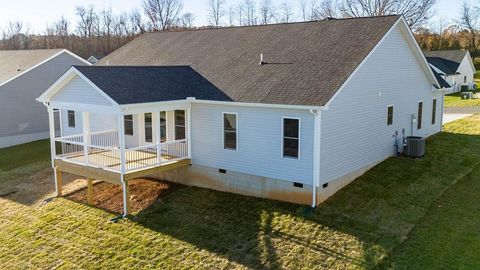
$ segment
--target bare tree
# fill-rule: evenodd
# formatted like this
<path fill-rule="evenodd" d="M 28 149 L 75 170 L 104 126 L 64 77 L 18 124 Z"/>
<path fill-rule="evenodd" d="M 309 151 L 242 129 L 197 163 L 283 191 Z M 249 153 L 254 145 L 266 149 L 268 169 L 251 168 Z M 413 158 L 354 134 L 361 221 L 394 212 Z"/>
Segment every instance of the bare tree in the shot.
<path fill-rule="evenodd" d="M 335 1 L 331 0 L 323 0 L 320 4 L 316 12 L 316 19 L 335 18 L 339 17 L 338 8 Z"/>
<path fill-rule="evenodd" d="M 480 23 L 479 19 L 480 13 L 478 7 L 473 7 L 466 1 L 464 1 L 461 9 L 459 18 L 457 23 L 458 23 L 460 27 L 468 31 L 468 48 L 472 55 L 474 62 L 477 56 L 478 51 L 480 43 L 477 37 L 480 29 Z"/>
<path fill-rule="evenodd" d="M 129 14 L 130 27 L 133 33 L 135 33 L 139 32 L 142 34 L 146 32 L 146 27 L 143 20 L 141 15 L 139 11 L 138 10 L 134 10 Z"/>
<path fill-rule="evenodd" d="M 228 10 L 228 14 L 229 26 L 233 26 L 235 23 L 235 17 L 237 13 L 236 12 L 236 8 L 233 6 L 229 6 Z"/>
<path fill-rule="evenodd" d="M 225 16 L 225 0 L 209 0 L 208 7 L 208 19 L 210 24 L 216 27 L 220 26 L 222 18 Z"/>
<path fill-rule="evenodd" d="M 244 25 L 257 25 L 256 6 L 254 1 L 252 0 L 244 0 L 243 4 L 243 8 L 242 10 L 244 17 Z"/>
<path fill-rule="evenodd" d="M 293 11 L 292 7 L 291 7 L 289 2 L 286 1 L 280 4 L 279 13 L 280 20 L 282 23 L 286 23 L 290 22 L 294 14 Z"/>
<path fill-rule="evenodd" d="M 195 18 L 193 14 L 189 12 L 185 12 L 180 18 L 180 20 L 179 25 L 184 28 L 191 28 L 193 27 L 193 23 Z"/>
<path fill-rule="evenodd" d="M 274 18 L 275 20 L 276 13 L 276 9 L 271 0 L 262 0 L 260 4 L 259 12 L 260 14 L 260 23 L 264 25 L 269 24 Z"/>
<path fill-rule="evenodd" d="M 377 16 L 395 14 L 403 14 L 410 27 L 418 27 L 430 19 L 432 15 L 432 9 L 436 3 L 437 0 L 374 0 L 376 1 L 368 0 L 343 0 L 341 6 L 341 10 L 344 16 L 350 17 L 373 16 Z"/>
<path fill-rule="evenodd" d="M 149 20 L 149 25 L 151 30 L 165 30 L 173 26 L 177 20 L 183 8 L 183 4 L 181 0 L 144 0 L 143 5 L 144 11 L 147 16 Z"/>
<path fill-rule="evenodd" d="M 299 6 L 301 13 L 302 19 L 303 21 L 307 21 L 308 16 L 307 9 L 308 3 L 307 5 L 307 0 L 299 0 Z"/>

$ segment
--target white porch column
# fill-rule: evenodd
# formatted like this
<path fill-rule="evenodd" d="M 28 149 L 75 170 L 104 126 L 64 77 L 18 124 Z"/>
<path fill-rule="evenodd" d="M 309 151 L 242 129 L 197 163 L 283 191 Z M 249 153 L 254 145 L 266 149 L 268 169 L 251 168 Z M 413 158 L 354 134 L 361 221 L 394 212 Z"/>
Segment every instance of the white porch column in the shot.
<path fill-rule="evenodd" d="M 190 160 L 192 156 L 191 153 L 192 144 L 191 135 L 191 126 L 192 128 L 191 119 L 191 107 L 190 107 L 186 109 L 186 119 L 187 133 L 187 137 L 188 157 Z"/>
<path fill-rule="evenodd" d="M 160 165 L 161 163 L 161 137 L 160 118 L 160 112 L 158 111 L 156 111 L 152 113 L 152 127 L 154 127 L 154 131 L 153 129 L 154 135 L 157 154 L 157 164 Z"/>
<path fill-rule="evenodd" d="M 90 113 L 88 112 L 82 112 L 82 117 L 83 137 L 83 143 L 84 159 L 86 164 L 88 164 L 88 153 L 89 145 L 91 145 L 90 126 Z"/>
<path fill-rule="evenodd" d="M 124 118 L 123 114 L 118 114 L 117 118 L 118 122 L 118 133 L 119 149 L 120 163 L 121 171 L 120 180 L 122 184 L 123 193 L 124 209 L 123 215 L 124 217 L 129 214 L 129 198 L 128 183 L 124 180 L 124 176 L 126 172 L 126 168 L 125 147 L 125 135 Z"/>
<path fill-rule="evenodd" d="M 54 161 L 56 154 L 55 132 L 54 110 L 53 109 L 50 105 L 48 108 L 49 124 L 50 141 L 51 155 L 51 164 L 53 168 L 54 166 Z"/>
<path fill-rule="evenodd" d="M 320 150 L 321 146 L 321 110 L 311 111 L 314 116 L 314 146 L 313 167 L 313 171 L 312 188 L 313 186 L 312 195 L 312 207 L 316 207 L 317 201 L 316 203 L 317 190 L 317 186 L 319 189 L 320 183 L 320 168 L 321 160 L 320 162 L 321 152 Z"/>

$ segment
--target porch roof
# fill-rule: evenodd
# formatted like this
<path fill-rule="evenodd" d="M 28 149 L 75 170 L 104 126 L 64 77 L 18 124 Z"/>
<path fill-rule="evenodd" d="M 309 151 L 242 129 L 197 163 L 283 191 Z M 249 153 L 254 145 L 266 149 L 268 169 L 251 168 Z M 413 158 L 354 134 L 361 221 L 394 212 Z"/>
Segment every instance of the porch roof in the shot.
<path fill-rule="evenodd" d="M 194 97 L 198 99 L 220 101 L 232 101 L 229 97 L 201 75 L 189 66 L 73 66 L 76 69 L 112 99 L 120 105 L 178 100 L 182 100 L 190 97 Z"/>

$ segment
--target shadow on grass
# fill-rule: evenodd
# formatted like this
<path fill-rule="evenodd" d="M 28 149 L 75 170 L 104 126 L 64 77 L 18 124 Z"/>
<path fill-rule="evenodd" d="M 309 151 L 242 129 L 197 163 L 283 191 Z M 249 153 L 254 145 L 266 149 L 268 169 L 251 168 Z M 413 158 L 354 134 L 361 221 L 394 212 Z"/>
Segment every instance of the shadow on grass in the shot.
<path fill-rule="evenodd" d="M 309 214 L 305 206 L 255 198 L 191 187 L 180 190 L 159 201 L 132 218 L 132 220 L 147 228 L 176 238 L 250 268 L 298 268 L 316 265 L 321 268 L 338 266 L 371 268 L 383 261 L 393 249 L 405 240 L 408 234 L 434 201 L 447 189 L 471 171 L 480 161 L 480 138 L 476 135 L 441 133 L 427 140 L 427 156 L 423 159 L 391 158 L 375 167 L 367 173 L 337 193 Z"/>

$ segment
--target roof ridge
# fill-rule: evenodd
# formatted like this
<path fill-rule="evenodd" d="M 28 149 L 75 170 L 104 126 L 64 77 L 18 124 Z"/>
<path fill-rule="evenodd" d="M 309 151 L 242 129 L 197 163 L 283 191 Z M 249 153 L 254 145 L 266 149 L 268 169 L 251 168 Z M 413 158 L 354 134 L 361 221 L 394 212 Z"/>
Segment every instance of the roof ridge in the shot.
<path fill-rule="evenodd" d="M 230 26 L 220 27 L 206 26 L 201 28 L 195 27 L 197 28 L 176 28 L 159 31 L 147 32 L 142 35 L 147 35 L 165 33 L 188 32 L 200 31 L 215 30 L 237 29 L 242 28 L 270 27 L 271 26 L 294 25 L 301 24 L 320 23 L 325 22 L 342 21 L 349 20 L 370 19 L 374 19 L 390 17 L 397 17 L 399 18 L 403 15 L 395 14 L 388 15 L 369 16 L 353 17 L 328 18 L 317 20 L 300 21 L 283 23 L 261 24 L 253 25 L 248 25 Z"/>

